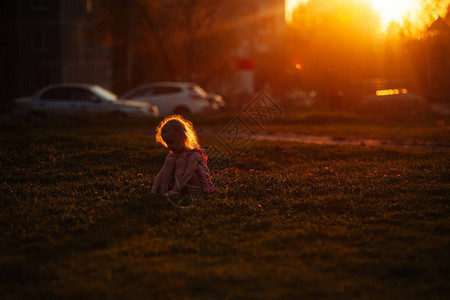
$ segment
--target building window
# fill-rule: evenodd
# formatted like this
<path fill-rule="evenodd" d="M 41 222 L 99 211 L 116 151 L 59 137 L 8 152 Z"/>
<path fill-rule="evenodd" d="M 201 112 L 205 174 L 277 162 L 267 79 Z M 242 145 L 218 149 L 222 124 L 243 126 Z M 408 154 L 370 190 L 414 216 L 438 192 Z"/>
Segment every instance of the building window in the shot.
<path fill-rule="evenodd" d="M 35 50 L 46 51 L 44 50 L 49 50 L 48 36 L 48 32 L 43 30 L 37 30 L 33 32 L 32 43 L 33 43 L 33 47 Z"/>
<path fill-rule="evenodd" d="M 31 10 L 34 11 L 45 11 L 49 10 L 49 0 L 31 0 Z"/>

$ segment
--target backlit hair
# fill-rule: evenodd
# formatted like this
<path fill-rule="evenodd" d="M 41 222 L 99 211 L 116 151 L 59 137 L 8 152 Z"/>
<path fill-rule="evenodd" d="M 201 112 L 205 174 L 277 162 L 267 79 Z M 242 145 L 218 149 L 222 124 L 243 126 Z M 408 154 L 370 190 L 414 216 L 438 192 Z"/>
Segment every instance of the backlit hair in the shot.
<path fill-rule="evenodd" d="M 180 115 L 172 115 L 167 117 L 157 126 L 156 131 L 156 141 L 160 143 L 167 148 L 167 144 L 162 137 L 162 134 L 171 130 L 176 134 L 184 138 L 184 146 L 188 149 L 200 148 L 197 135 L 195 131 L 191 122 Z"/>

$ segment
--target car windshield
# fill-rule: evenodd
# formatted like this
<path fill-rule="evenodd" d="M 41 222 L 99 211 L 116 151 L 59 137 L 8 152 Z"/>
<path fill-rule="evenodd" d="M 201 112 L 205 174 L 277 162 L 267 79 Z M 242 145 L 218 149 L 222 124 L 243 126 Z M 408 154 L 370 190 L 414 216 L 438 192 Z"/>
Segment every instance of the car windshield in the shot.
<path fill-rule="evenodd" d="M 196 92 L 201 95 L 201 96 L 206 97 L 207 94 L 205 90 L 199 86 L 197 85 L 191 85 L 193 86 L 188 87 L 192 90 Z"/>
<path fill-rule="evenodd" d="M 115 94 L 99 86 L 93 86 L 92 89 L 92 91 L 101 97 L 102 99 L 113 102 L 117 100 L 119 98 Z"/>

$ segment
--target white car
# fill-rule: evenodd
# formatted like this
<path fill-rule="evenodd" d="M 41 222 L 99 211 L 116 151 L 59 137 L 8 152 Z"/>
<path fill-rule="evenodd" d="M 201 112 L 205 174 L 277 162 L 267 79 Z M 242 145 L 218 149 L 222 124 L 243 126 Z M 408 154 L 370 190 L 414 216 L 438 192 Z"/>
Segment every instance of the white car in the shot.
<path fill-rule="evenodd" d="M 214 93 L 207 93 L 207 98 L 210 103 L 211 109 L 214 110 L 219 110 L 224 108 L 226 104 L 222 96 Z"/>
<path fill-rule="evenodd" d="M 19 98 L 15 100 L 15 106 L 13 109 L 13 114 L 21 114 L 27 117 L 39 117 L 55 115 L 62 116 L 95 115 L 105 115 L 126 116 L 130 115 L 155 117 L 159 116 L 158 108 L 147 103 L 120 100 L 115 94 L 97 85 L 84 84 L 78 83 L 62 83 L 50 85 L 46 87 L 33 96 L 25 98 Z"/>
<path fill-rule="evenodd" d="M 181 82 L 156 82 L 152 83 L 146 84 L 137 87 L 124 94 L 121 98 L 147 102 L 157 106 L 162 115 L 168 115 L 174 113 L 185 115 L 210 111 L 212 108 L 208 99 L 207 94 L 201 87 L 193 83 Z"/>

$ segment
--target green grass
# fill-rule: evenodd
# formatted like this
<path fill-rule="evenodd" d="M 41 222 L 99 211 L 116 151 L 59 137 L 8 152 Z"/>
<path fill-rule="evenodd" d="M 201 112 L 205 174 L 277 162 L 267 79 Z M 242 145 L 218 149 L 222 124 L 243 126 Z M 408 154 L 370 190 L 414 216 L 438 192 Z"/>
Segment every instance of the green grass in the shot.
<path fill-rule="evenodd" d="M 255 142 L 248 151 L 232 156 L 233 161 L 227 169 L 213 170 L 216 192 L 200 197 L 191 209 L 176 209 L 163 198 L 150 195 L 151 184 L 167 153 L 151 137 L 157 121 L 127 120 L 110 124 L 106 121 L 51 120 L 35 126 L 9 125 L 0 134 L 0 294 L 2 299 L 106 299 L 348 299 L 446 299 L 449 293 L 449 234 L 450 154 L 446 148 L 377 148 L 357 146 L 328 146 L 287 143 Z M 210 116 L 194 119 L 200 128 L 211 126 Z M 424 121 L 413 126 L 418 131 L 435 126 Z M 372 123 L 360 125 L 361 129 L 379 126 Z M 217 117 L 223 126 L 230 116 Z M 311 131 L 323 125 L 309 124 Z M 406 128 L 411 124 L 398 122 L 398 126 Z M 201 143 L 206 144 L 210 141 L 202 136 Z M 306 123 L 300 117 L 297 124 Z"/>

